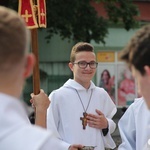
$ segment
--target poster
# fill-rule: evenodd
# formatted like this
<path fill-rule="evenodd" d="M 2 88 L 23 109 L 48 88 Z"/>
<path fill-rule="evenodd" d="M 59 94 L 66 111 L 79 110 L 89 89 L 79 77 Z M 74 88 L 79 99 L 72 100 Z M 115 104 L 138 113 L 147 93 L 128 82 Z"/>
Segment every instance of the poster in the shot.
<path fill-rule="evenodd" d="M 102 52 L 98 52 L 97 55 L 98 64 L 97 73 L 97 86 L 104 88 L 107 91 L 111 98 L 117 106 L 128 106 L 133 102 L 136 97 L 138 97 L 137 92 L 137 86 L 136 86 L 134 78 L 132 76 L 131 72 L 128 68 L 125 63 L 120 61 L 118 56 L 119 52 L 115 52 L 106 51 Z"/>
<path fill-rule="evenodd" d="M 108 93 L 111 98 L 114 102 L 115 103 L 116 103 L 115 92 L 115 65 L 113 64 L 105 64 L 105 63 L 103 64 L 99 63 L 97 71 L 97 85 L 100 87 L 104 88 Z"/>
<path fill-rule="evenodd" d="M 118 101 L 118 105 L 124 106 L 127 105 L 127 106 L 131 104 L 134 100 L 136 97 L 136 92 L 135 81 L 131 73 L 131 72 L 126 65 L 122 63 L 123 64 L 117 64 L 117 77 L 118 75 L 117 81 L 117 85 Z"/>

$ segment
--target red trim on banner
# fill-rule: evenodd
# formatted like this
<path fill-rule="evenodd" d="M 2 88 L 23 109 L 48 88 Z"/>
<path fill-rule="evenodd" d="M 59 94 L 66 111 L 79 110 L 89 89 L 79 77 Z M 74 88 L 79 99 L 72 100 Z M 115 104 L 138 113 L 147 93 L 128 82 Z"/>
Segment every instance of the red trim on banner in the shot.
<path fill-rule="evenodd" d="M 38 12 L 38 21 L 39 27 L 43 27 L 46 28 L 46 23 L 47 25 L 46 18 L 46 5 L 45 0 L 37 0 Z"/>
<path fill-rule="evenodd" d="M 33 2 L 32 0 L 19 0 L 19 8 L 18 12 L 24 19 L 27 25 L 27 26 L 29 29 L 38 28 L 38 26 L 36 18 L 34 11 L 34 7 Z"/>

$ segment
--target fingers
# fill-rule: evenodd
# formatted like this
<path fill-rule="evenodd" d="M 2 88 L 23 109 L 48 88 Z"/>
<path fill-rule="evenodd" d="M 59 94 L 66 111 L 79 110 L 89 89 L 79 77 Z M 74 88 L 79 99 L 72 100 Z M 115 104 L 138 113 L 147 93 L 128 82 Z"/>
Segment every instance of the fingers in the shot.
<path fill-rule="evenodd" d="M 96 113 L 99 115 L 104 115 L 100 110 L 96 109 Z"/>
<path fill-rule="evenodd" d="M 40 92 L 44 93 L 44 90 L 42 89 L 40 89 Z"/>
<path fill-rule="evenodd" d="M 30 99 L 30 103 L 33 103 L 33 99 Z"/>
<path fill-rule="evenodd" d="M 32 108 L 36 109 L 34 108 L 36 108 L 34 104 L 33 103 L 31 104 Z"/>
<path fill-rule="evenodd" d="M 45 90 L 41 89 L 39 94 L 35 95 L 36 94 L 32 93 L 30 95 L 32 99 L 30 101 L 32 105 L 33 109 L 34 108 L 36 107 L 37 109 L 37 107 L 41 109 L 47 109 L 49 107 L 50 101 L 47 95 L 44 91 Z"/>
<path fill-rule="evenodd" d="M 30 95 L 32 99 L 34 95 L 34 94 L 35 93 L 31 93 Z"/>
<path fill-rule="evenodd" d="M 35 95 L 36 94 L 32 93 L 30 95 L 32 99 L 34 95 L 35 97 Z M 44 93 L 44 90 L 42 89 L 40 89 L 40 93 L 39 94 L 42 93 Z M 45 95 L 47 96 L 46 92 Z M 37 94 L 37 95 L 38 95 L 38 94 Z"/>
<path fill-rule="evenodd" d="M 95 112 L 96 110 L 97 115 L 93 114 L 89 114 L 87 115 L 87 119 L 94 121 L 98 120 L 100 118 L 104 117 L 104 115 L 101 111 L 96 109 Z"/>
<path fill-rule="evenodd" d="M 74 144 L 70 146 L 69 149 L 70 150 L 78 150 L 83 148 L 83 145 L 79 144 Z"/>
<path fill-rule="evenodd" d="M 94 128 L 103 129 L 107 124 L 107 120 L 104 115 L 101 111 L 96 109 L 95 112 L 96 110 L 97 115 L 93 114 L 88 114 L 87 117 L 87 122 L 89 126 Z"/>
<path fill-rule="evenodd" d="M 87 118 L 87 122 L 90 127 L 96 128 L 98 124 L 97 125 L 98 120 L 96 115 L 92 114 L 88 114 Z"/>
<path fill-rule="evenodd" d="M 91 118 L 87 120 L 88 125 L 91 127 L 95 128 L 99 128 L 99 120 L 94 118 L 89 117 Z M 88 118 L 88 117 L 87 116 L 87 118 Z"/>
<path fill-rule="evenodd" d="M 43 89 L 40 89 L 40 93 L 38 94 L 42 93 L 40 94 L 45 94 L 45 96 L 47 96 L 48 98 L 48 96 L 44 91 Z"/>

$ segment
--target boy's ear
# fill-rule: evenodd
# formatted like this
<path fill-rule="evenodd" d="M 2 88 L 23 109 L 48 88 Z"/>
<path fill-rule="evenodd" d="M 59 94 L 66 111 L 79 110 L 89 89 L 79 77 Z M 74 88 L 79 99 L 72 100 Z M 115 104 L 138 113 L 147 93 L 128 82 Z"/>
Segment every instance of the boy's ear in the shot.
<path fill-rule="evenodd" d="M 150 66 L 146 66 L 148 65 L 144 66 L 144 69 L 147 75 L 148 74 L 150 77 Z"/>
<path fill-rule="evenodd" d="M 35 56 L 32 54 L 28 54 L 26 58 L 26 62 L 24 74 L 24 78 L 27 78 L 32 74 L 34 65 L 35 65 Z"/>
<path fill-rule="evenodd" d="M 68 67 L 69 65 L 70 70 L 73 71 L 73 63 L 69 62 Z"/>

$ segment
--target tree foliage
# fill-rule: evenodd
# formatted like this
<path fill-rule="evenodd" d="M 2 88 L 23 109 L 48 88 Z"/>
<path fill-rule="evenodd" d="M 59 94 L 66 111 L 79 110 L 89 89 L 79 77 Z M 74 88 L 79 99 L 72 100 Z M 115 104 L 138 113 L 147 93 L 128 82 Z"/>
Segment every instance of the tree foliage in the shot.
<path fill-rule="evenodd" d="M 102 16 L 98 16 L 96 11 L 91 5 L 91 0 L 83 0 L 79 1 L 75 0 L 48 0 L 47 3 L 48 28 L 48 34 L 47 39 L 50 39 L 54 33 L 59 34 L 63 38 L 71 38 L 75 41 L 85 41 L 89 42 L 93 40 L 97 43 L 101 42 L 105 44 L 104 38 L 107 36 L 108 32 L 108 24 L 110 21 L 116 24 L 120 22 L 122 22 L 123 26 L 126 30 L 133 28 L 137 25 L 137 21 L 133 18 L 138 15 L 138 10 L 136 6 L 129 0 L 94 0 L 98 3 L 99 3 L 103 2 L 107 13 L 109 18 L 108 20 L 104 19 Z"/>
<path fill-rule="evenodd" d="M 135 15 L 136 17 L 139 13 L 139 11 L 136 5 L 133 4 L 133 1 L 129 0 L 111 0 L 113 1 L 104 0 L 104 5 L 107 13 L 111 22 L 112 20 L 115 23 L 122 22 L 124 27 L 127 30 L 131 30 L 129 29 L 133 28 L 138 25 L 138 23 L 135 19 Z M 95 0 L 99 2 L 102 0 Z"/>
<path fill-rule="evenodd" d="M 99 42 L 105 43 L 104 38 L 107 36 L 108 32 L 108 22 L 112 22 L 116 24 L 122 22 L 123 27 L 127 30 L 134 28 L 137 24 L 137 22 L 134 17 L 138 15 L 138 10 L 131 0 L 93 0 L 98 3 L 103 3 L 105 8 L 108 15 L 108 19 L 104 19 L 102 16 L 98 16 L 97 12 L 91 4 L 91 0 L 46 0 L 47 14 L 47 33 L 46 40 L 49 41 L 54 34 L 59 34 L 62 38 L 66 38 L 73 39 L 75 42 L 80 41 L 84 41 L 89 42 L 93 40 L 97 43 L 101 43 Z M 6 0 L 8 5 L 8 7 L 12 7 L 17 10 L 16 4 L 17 6 L 18 0 Z"/>
<path fill-rule="evenodd" d="M 85 41 L 90 42 L 92 38 L 93 39 L 97 42 L 102 41 L 100 42 L 104 42 L 104 37 L 106 36 L 107 30 L 107 22 L 104 18 L 100 17 L 97 16 L 97 12 L 95 10 L 90 4 L 90 0 L 83 0 L 79 1 L 75 0 L 49 0 L 48 2 L 47 0 L 47 5 L 48 11 L 47 9 L 48 21 L 48 34 L 47 38 L 50 38 L 53 34 L 54 33 L 58 33 L 64 38 L 71 38 L 75 41 Z"/>

